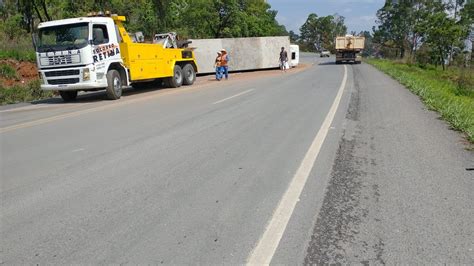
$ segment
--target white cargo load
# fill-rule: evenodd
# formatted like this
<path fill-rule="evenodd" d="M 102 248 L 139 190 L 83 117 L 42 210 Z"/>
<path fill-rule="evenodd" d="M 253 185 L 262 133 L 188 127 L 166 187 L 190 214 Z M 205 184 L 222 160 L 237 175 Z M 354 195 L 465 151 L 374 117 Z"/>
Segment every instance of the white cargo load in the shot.
<path fill-rule="evenodd" d="M 275 37 L 260 37 L 238 38 L 206 39 L 189 39 L 193 42 L 188 47 L 193 48 L 198 66 L 199 73 L 211 73 L 215 72 L 214 64 L 218 51 L 225 49 L 229 56 L 229 71 L 238 71 L 279 68 L 279 56 L 282 46 L 287 50 L 289 62 L 293 67 L 297 65 L 297 61 L 292 62 L 293 54 L 289 51 L 298 52 L 294 49 L 290 50 L 290 41 L 288 36 L 277 36 Z M 299 55 L 294 54 L 295 58 L 299 58 Z"/>

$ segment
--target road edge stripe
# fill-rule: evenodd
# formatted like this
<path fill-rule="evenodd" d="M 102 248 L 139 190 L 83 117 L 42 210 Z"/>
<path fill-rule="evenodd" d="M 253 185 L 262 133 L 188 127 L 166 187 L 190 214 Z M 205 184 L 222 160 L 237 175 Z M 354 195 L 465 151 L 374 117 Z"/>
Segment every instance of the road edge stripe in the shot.
<path fill-rule="evenodd" d="M 292 179 L 290 184 L 274 212 L 264 232 L 255 248 L 251 252 L 247 260 L 247 265 L 268 265 L 271 261 L 283 235 L 304 187 L 323 144 L 336 113 L 347 81 L 347 68 L 344 64 L 344 76 L 338 92 L 332 105 L 322 125 L 314 139 L 299 167 Z"/>

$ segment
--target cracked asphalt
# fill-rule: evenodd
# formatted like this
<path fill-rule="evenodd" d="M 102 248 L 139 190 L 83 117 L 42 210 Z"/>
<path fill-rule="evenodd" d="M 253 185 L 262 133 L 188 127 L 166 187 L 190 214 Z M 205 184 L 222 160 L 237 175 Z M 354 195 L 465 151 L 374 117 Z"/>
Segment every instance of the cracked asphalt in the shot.
<path fill-rule="evenodd" d="M 304 263 L 317 265 L 338 263 L 371 265 L 418 264 L 474 264 L 474 222 L 473 203 L 474 173 L 464 170 L 470 165 L 474 165 L 474 153 L 465 149 L 462 135 L 450 130 L 447 124 L 439 119 L 437 114 L 427 110 L 418 99 L 407 90 L 369 65 L 353 65 L 353 87 L 345 118 L 345 124 L 323 201 L 308 245 Z"/>

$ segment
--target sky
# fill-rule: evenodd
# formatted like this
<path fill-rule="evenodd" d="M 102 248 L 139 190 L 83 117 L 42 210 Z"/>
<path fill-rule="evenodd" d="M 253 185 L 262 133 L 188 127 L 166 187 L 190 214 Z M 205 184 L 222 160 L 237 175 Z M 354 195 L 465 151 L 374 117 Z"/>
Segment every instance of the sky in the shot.
<path fill-rule="evenodd" d="M 320 16 L 332 15 L 336 13 L 345 17 L 345 24 L 348 28 L 348 34 L 352 31 L 358 32 L 365 30 L 372 32 L 372 26 L 376 25 L 376 11 L 384 5 L 385 0 L 266 0 L 271 5 L 271 9 L 278 11 L 277 18 L 278 22 L 286 27 L 288 31 L 293 30 L 295 33 L 299 33 L 299 29 L 304 23 L 310 13 L 314 13 Z"/>

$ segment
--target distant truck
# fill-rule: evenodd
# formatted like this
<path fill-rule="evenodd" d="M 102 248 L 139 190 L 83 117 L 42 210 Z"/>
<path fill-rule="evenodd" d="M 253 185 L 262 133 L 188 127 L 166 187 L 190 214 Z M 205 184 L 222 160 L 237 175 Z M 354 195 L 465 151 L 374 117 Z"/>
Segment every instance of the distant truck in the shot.
<path fill-rule="evenodd" d="M 282 47 L 284 47 L 288 54 L 288 58 L 290 67 L 296 67 L 299 63 L 299 46 L 291 44 L 288 36 L 273 36 L 269 37 L 255 37 L 233 38 L 203 39 L 190 39 L 190 48 L 194 50 L 200 73 L 211 73 L 215 72 L 214 63 L 217 54 L 221 49 L 225 49 L 229 55 L 229 71 L 243 71 L 278 68 L 279 66 L 279 55 Z"/>
<path fill-rule="evenodd" d="M 347 35 L 343 37 L 336 37 L 335 43 L 336 53 L 336 64 L 339 64 L 343 62 L 353 62 L 357 64 L 361 64 L 361 59 L 360 52 L 364 49 L 365 39 L 364 37 L 355 36 Z"/>
<path fill-rule="evenodd" d="M 176 87 L 193 84 L 198 70 L 193 51 L 159 43 L 144 43 L 143 34 L 128 34 L 122 23 L 126 20 L 124 16 L 105 14 L 99 13 L 85 17 L 73 18 L 39 23 L 38 32 L 34 37 L 34 42 L 42 90 L 55 90 L 59 92 L 64 101 L 72 101 L 77 97 L 78 91 L 100 90 L 105 89 L 109 99 L 120 99 L 123 86 L 134 86 L 146 81 L 160 80 L 170 87 Z"/>

